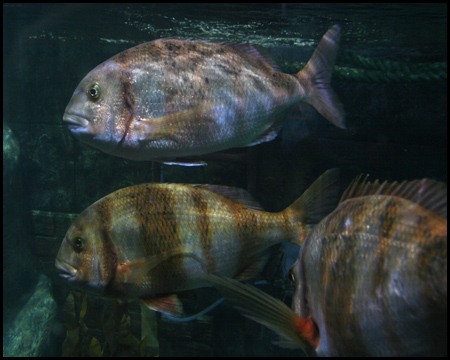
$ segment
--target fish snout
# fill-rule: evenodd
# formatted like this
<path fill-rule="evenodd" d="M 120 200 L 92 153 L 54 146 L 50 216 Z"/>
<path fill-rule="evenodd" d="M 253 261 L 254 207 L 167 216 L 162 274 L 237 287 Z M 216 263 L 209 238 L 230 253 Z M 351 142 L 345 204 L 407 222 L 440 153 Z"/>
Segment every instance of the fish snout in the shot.
<path fill-rule="evenodd" d="M 69 113 L 65 113 L 63 117 L 63 121 L 67 122 L 71 130 L 75 130 L 81 128 L 87 128 L 89 125 L 89 121 L 83 117 L 82 117 L 78 115 Z"/>
<path fill-rule="evenodd" d="M 69 264 L 57 258 L 55 262 L 55 264 L 56 268 L 57 268 L 63 272 L 58 275 L 61 277 L 70 281 L 75 281 L 76 279 L 77 274 L 78 270 L 76 268 Z"/>

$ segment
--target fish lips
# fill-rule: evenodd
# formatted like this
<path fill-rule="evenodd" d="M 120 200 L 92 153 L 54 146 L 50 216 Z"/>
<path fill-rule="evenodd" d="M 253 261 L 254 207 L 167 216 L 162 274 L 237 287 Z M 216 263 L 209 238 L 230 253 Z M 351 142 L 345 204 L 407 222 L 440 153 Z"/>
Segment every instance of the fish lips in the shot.
<path fill-rule="evenodd" d="M 85 118 L 79 115 L 67 113 L 65 113 L 63 117 L 63 121 L 67 122 L 71 131 L 76 131 L 82 129 L 86 129 L 89 125 L 89 121 Z"/>
<path fill-rule="evenodd" d="M 78 271 L 76 268 L 69 264 L 57 258 L 55 262 L 55 267 L 64 272 L 59 274 L 59 276 L 70 281 L 76 281 L 77 279 L 77 275 Z"/>

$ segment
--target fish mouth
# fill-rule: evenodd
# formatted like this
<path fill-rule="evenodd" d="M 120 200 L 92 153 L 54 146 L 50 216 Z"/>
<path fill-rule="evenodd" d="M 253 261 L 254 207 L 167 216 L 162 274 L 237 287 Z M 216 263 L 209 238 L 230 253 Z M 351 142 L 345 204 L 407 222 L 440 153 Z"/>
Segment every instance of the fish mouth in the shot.
<path fill-rule="evenodd" d="M 55 266 L 64 273 L 59 274 L 59 276 L 70 281 L 75 281 L 78 270 L 74 267 L 66 262 L 62 261 L 57 258 L 55 262 Z"/>
<path fill-rule="evenodd" d="M 87 119 L 82 116 L 76 114 L 66 113 L 65 113 L 63 117 L 63 121 L 67 122 L 69 126 L 70 129 L 75 129 L 80 127 L 84 128 L 88 127 L 89 123 Z"/>

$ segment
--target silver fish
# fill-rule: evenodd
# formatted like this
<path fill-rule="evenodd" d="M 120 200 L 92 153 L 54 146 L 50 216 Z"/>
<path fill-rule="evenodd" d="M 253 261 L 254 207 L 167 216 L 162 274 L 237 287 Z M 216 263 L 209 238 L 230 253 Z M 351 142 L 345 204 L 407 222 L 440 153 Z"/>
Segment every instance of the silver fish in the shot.
<path fill-rule="evenodd" d="M 340 103 L 330 85 L 331 71 L 334 64 L 340 39 L 340 26 L 334 25 L 324 36 L 306 66 L 298 74 L 291 75 L 278 72 L 275 66 L 255 48 L 249 45 L 238 45 L 191 40 L 161 39 L 139 45 L 116 55 L 93 69 L 79 84 L 66 108 L 63 120 L 67 122 L 72 133 L 82 141 L 106 153 L 133 160 L 154 160 L 172 164 L 196 165 L 202 164 L 182 157 L 206 154 L 230 148 L 250 146 L 274 139 L 289 108 L 301 101 L 312 104 L 327 120 L 344 129 L 344 112 Z"/>
<path fill-rule="evenodd" d="M 296 286 L 291 310 L 280 301 L 257 289 L 230 279 L 209 275 L 209 279 L 231 299 L 235 301 L 244 314 L 276 331 L 285 339 L 281 344 L 290 347 L 301 347 L 309 354 L 332 356 L 376 356 L 447 355 L 447 188 L 445 184 L 426 179 L 400 183 L 371 183 L 357 178 L 344 194 L 337 209 L 316 225 L 303 244 L 297 261 L 290 272 Z"/>

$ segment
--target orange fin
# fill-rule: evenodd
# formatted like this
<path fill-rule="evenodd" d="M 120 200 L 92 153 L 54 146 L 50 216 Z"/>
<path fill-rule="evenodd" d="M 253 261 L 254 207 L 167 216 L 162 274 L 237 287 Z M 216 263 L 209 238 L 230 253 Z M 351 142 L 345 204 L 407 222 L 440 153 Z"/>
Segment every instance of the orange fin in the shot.
<path fill-rule="evenodd" d="M 181 302 L 175 293 L 167 296 L 162 297 L 148 298 L 141 298 L 142 302 L 149 308 L 155 311 L 167 314 L 174 317 L 179 317 L 183 316 L 183 307 Z"/>
<path fill-rule="evenodd" d="M 289 307 L 279 300 L 250 285 L 243 284 L 235 280 L 214 275 L 208 274 L 207 279 L 224 294 L 225 297 L 233 301 L 238 309 L 247 317 L 267 327 L 281 335 L 282 339 L 278 344 L 281 346 L 291 348 L 301 348 L 309 354 L 310 354 L 318 347 L 320 339 L 318 329 L 315 323 L 311 318 L 307 319 L 302 318 L 291 310 Z"/>

